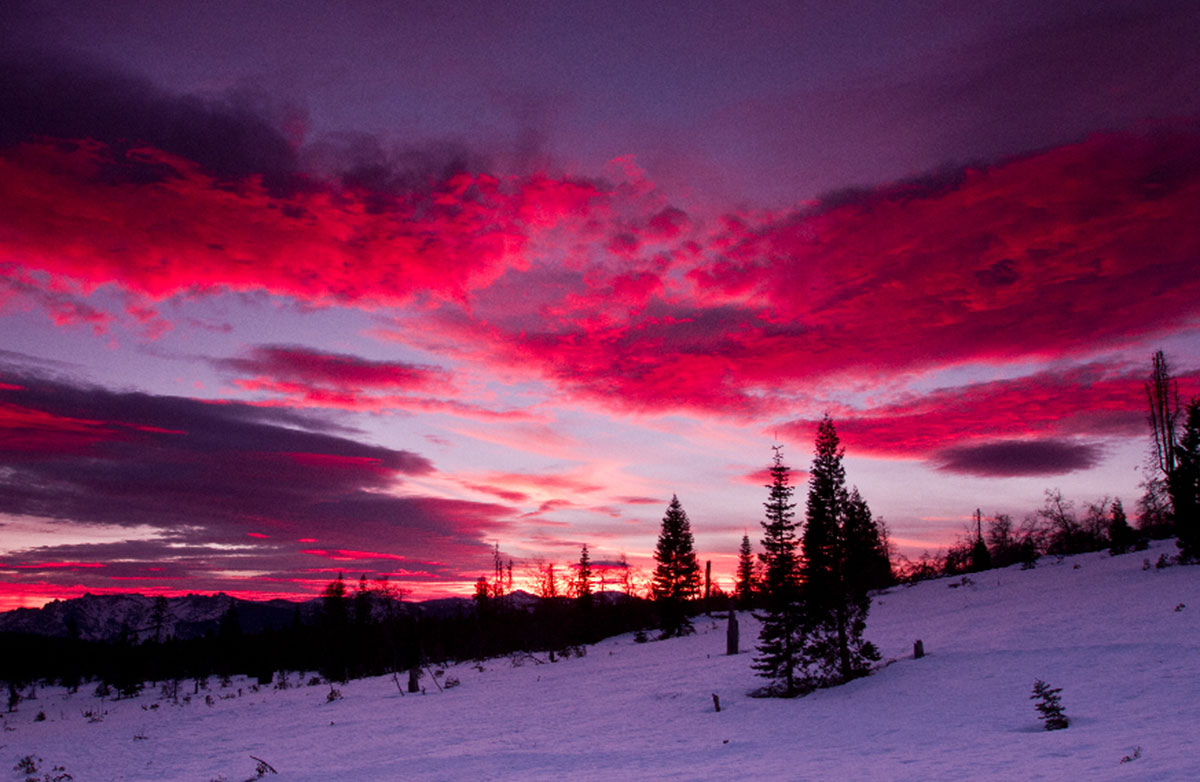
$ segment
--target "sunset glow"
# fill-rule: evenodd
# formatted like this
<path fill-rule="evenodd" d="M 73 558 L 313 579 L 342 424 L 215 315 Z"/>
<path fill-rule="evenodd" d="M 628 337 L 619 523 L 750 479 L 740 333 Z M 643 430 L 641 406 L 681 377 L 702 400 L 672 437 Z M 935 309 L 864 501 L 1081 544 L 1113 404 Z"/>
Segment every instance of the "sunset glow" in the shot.
<path fill-rule="evenodd" d="M 741 535 L 757 540 L 773 442 L 804 481 L 817 420 L 829 412 L 847 449 L 847 474 L 908 556 L 950 544 L 976 509 L 1024 516 L 1050 487 L 1079 504 L 1109 495 L 1135 506 L 1148 442 L 1143 384 L 1155 349 L 1170 357 L 1184 399 L 1200 393 L 1200 10 L 1192 3 L 1004 4 L 928 17 L 823 4 L 644 6 L 354 6 L 334 21 L 326 4 L 304 1 L 280 16 L 258 5 L 121 2 L 51 12 L 27 2 L 0 10 L 0 63 L 6 95 L 0 134 L 0 610 L 93 592 L 224 592 L 245 597 L 313 597 L 334 575 L 388 577 L 415 598 L 468 593 L 498 547 L 520 576 L 537 559 L 569 565 L 586 542 L 599 572 L 622 557 L 645 572 L 666 504 L 677 494 L 691 520 L 699 555 L 728 589 Z"/>

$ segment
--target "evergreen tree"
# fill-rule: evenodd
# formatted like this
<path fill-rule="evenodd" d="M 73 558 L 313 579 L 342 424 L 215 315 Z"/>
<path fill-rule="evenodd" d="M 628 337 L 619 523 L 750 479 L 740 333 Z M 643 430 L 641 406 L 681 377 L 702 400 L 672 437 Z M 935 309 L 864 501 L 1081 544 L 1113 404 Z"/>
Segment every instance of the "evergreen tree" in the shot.
<path fill-rule="evenodd" d="M 1200 398 L 1193 398 L 1187 407 L 1183 431 L 1176 447 L 1176 467 L 1168 482 L 1174 513 L 1174 524 L 1181 561 L 1200 561 Z"/>
<path fill-rule="evenodd" d="M 687 601 L 696 598 L 700 590 L 700 571 L 694 548 L 694 543 L 689 520 L 677 497 L 673 496 L 663 519 L 654 556 L 656 563 L 652 587 L 652 593 L 660 614 L 661 638 L 685 635 L 694 631 L 687 614 Z"/>
<path fill-rule="evenodd" d="M 743 607 L 748 607 L 752 604 L 757 587 L 753 554 L 750 540 L 748 535 L 744 535 L 739 550 L 736 576 L 735 597 L 739 605 Z"/>
<path fill-rule="evenodd" d="M 1035 683 L 1030 699 L 1038 701 L 1035 706 L 1043 721 L 1046 731 L 1064 729 L 1069 726 L 1069 720 L 1065 713 L 1061 701 L 1061 688 L 1052 688 L 1045 682 L 1039 679 Z"/>
<path fill-rule="evenodd" d="M 870 662 L 878 659 L 878 652 L 873 645 L 862 640 L 870 600 L 861 580 L 848 575 L 848 527 L 852 531 L 866 522 L 855 519 L 870 515 L 860 497 L 853 502 L 845 487 L 844 454 L 832 420 L 827 414 L 819 424 L 809 484 L 807 522 L 802 539 L 804 620 L 802 626 L 802 661 L 806 669 L 807 686 L 826 686 L 843 682 L 868 673 Z"/>
<path fill-rule="evenodd" d="M 800 660 L 797 635 L 801 619 L 797 526 L 793 520 L 795 504 L 790 501 L 794 490 L 790 483 L 790 469 L 783 461 L 781 446 L 774 446 L 768 499 L 764 504 L 765 512 L 762 543 L 764 551 L 759 557 L 764 567 L 759 589 L 762 611 L 757 617 L 762 624 L 752 668 L 769 681 L 767 693 L 791 697 L 799 692 L 796 674 Z M 748 536 L 743 540 L 743 551 L 748 551 Z"/>
<path fill-rule="evenodd" d="M 354 597 L 354 621 L 356 626 L 360 627 L 364 627 L 370 623 L 372 610 L 371 601 L 371 592 L 364 572 L 360 578 Z"/>
<path fill-rule="evenodd" d="M 1111 509 L 1111 519 L 1108 534 L 1110 546 L 1109 551 L 1111 555 L 1126 553 L 1136 546 L 1136 533 L 1129 524 L 1120 499 L 1116 498 L 1113 502 Z"/>
<path fill-rule="evenodd" d="M 848 497 L 843 525 L 844 557 L 846 561 L 845 571 L 848 579 L 854 583 L 856 589 L 866 591 L 885 588 L 894 582 L 887 542 L 879 521 L 874 518 L 867 503 L 861 496 L 858 489 L 853 487 Z"/>
<path fill-rule="evenodd" d="M 581 547 L 580 557 L 576 569 L 576 577 L 573 589 L 575 596 L 581 605 L 591 604 L 592 595 L 592 572 L 587 544 L 585 542 Z"/>
<path fill-rule="evenodd" d="M 169 606 L 167 598 L 159 594 L 154 600 L 152 610 L 151 620 L 155 635 L 154 635 L 155 644 L 163 642 L 163 629 L 169 613 Z"/>
<path fill-rule="evenodd" d="M 982 521 L 981 510 L 977 508 L 975 516 L 976 522 L 976 531 L 970 551 L 970 569 L 972 573 L 992 569 L 992 558 L 982 532 Z"/>
<path fill-rule="evenodd" d="M 348 627 L 348 599 L 343 574 L 339 573 L 336 580 L 327 585 L 322 598 L 322 629 L 326 653 L 321 673 L 327 680 L 346 681 L 349 676 L 348 655 L 346 647 L 346 639 Z"/>

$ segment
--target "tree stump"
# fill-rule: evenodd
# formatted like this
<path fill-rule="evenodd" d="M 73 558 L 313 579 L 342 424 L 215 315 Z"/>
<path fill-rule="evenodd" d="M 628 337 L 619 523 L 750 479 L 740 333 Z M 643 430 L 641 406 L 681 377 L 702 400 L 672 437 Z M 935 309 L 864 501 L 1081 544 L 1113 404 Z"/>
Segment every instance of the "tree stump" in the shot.
<path fill-rule="evenodd" d="M 922 640 L 919 639 L 914 642 L 913 653 L 913 658 L 918 659 L 922 658 L 925 654 L 924 648 Z"/>
<path fill-rule="evenodd" d="M 416 693 L 420 691 L 419 682 L 419 673 L 418 669 L 414 667 L 409 670 L 408 675 L 408 692 L 412 693 Z"/>
<path fill-rule="evenodd" d="M 735 611 L 731 604 L 729 611 L 729 616 L 727 630 L 727 655 L 737 655 L 739 652 L 739 626 Z"/>
<path fill-rule="evenodd" d="M 719 698 L 716 693 L 712 693 L 712 698 L 715 710 L 718 714 L 721 710 Z"/>

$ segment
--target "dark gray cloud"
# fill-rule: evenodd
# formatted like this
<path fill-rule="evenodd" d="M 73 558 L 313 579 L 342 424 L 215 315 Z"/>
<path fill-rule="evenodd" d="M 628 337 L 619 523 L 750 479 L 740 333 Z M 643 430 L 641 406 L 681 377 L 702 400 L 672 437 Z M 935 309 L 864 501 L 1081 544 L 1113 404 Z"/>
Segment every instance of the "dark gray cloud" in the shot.
<path fill-rule="evenodd" d="M 941 450 L 934 459 L 941 471 L 986 477 L 1009 477 L 1063 474 L 1096 466 L 1102 460 L 1102 450 L 1098 445 L 1067 440 L 1040 439 L 1036 440 L 1004 440 L 972 445 L 957 446 Z"/>
<path fill-rule="evenodd" d="M 254 87 L 245 87 L 205 96 L 170 93 L 143 77 L 119 70 L 103 62 L 83 60 L 64 52 L 47 53 L 0 54 L 3 109 L 0 113 L 0 149 L 37 138 L 98 141 L 108 145 L 100 176 L 105 182 L 146 184 L 168 180 L 179 174 L 172 165 L 136 154 L 138 146 L 148 145 L 192 162 L 219 179 L 233 180 L 259 175 L 270 192 L 279 195 L 322 187 L 330 183 L 361 194 L 368 209 L 385 212 L 399 195 L 424 192 L 457 174 L 487 170 L 491 161 L 465 144 L 451 139 L 412 143 L 386 142 L 373 134 L 345 132 L 325 135 L 306 144 L 304 110 Z"/>
<path fill-rule="evenodd" d="M 295 148 L 276 125 L 266 118 L 268 112 L 286 114 L 285 107 L 272 107 L 269 98 L 249 90 L 214 98 L 172 95 L 141 78 L 118 72 L 103 64 L 47 55 L 29 55 L 19 58 L 11 56 L 0 58 L 0 77 L 4 109 L 0 114 L 0 146 L 8 146 L 39 137 L 76 140 L 93 139 L 113 146 L 113 155 L 101 175 L 111 181 L 155 182 L 175 175 L 170 165 L 142 161 L 123 153 L 145 143 L 198 164 L 219 178 L 239 178 L 259 173 L 268 187 L 279 191 L 300 186 Z"/>
<path fill-rule="evenodd" d="M 486 554 L 485 538 L 504 526 L 511 510 L 501 505 L 395 493 L 405 480 L 434 472 L 433 464 L 421 454 L 366 443 L 320 431 L 301 415 L 236 403 L 224 404 L 85 386 L 7 370 L 0 388 L 0 514 L 39 518 L 48 526 L 103 524 L 157 530 L 158 539 L 113 544 L 128 562 L 119 568 L 85 572 L 92 579 L 129 570 L 166 579 L 168 572 L 151 570 L 156 559 L 173 562 L 170 572 L 180 578 L 194 571 L 249 570 L 299 574 L 305 567 L 338 566 L 335 551 L 349 551 L 350 569 L 386 573 L 403 560 L 436 563 L 447 572 L 471 567 Z M 57 547 L 8 555 L 1 566 L 117 556 L 104 547 Z"/>

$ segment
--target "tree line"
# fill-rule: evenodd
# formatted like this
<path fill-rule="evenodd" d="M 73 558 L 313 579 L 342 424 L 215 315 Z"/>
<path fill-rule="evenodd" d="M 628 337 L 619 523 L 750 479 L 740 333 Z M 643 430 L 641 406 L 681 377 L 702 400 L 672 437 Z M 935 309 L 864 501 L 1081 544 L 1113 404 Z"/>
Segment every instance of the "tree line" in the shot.
<path fill-rule="evenodd" d="M 329 682 L 383 674 L 406 674 L 410 691 L 432 664 L 506 655 L 542 655 L 541 662 L 583 652 L 585 644 L 632 630 L 642 642 L 653 627 L 662 639 L 689 634 L 696 613 L 735 605 L 755 612 L 762 623 L 752 667 L 766 682 L 759 694 L 793 696 L 865 675 L 880 655 L 863 637 L 872 591 L 896 582 L 1037 562 L 1038 557 L 1108 549 L 1114 554 L 1145 547 L 1147 538 L 1177 536 L 1180 562 L 1200 559 L 1200 397 L 1183 406 L 1163 353 L 1158 352 L 1146 388 L 1153 442 L 1152 463 L 1138 507 L 1137 527 L 1130 525 L 1120 498 L 1087 503 L 1081 514 L 1058 490 L 1047 490 L 1043 507 L 1018 523 L 1006 514 L 975 514 L 975 527 L 941 554 L 892 562 L 886 526 L 872 512 L 856 487 L 847 487 L 842 448 L 833 422 L 827 414 L 817 426 L 803 522 L 797 521 L 791 473 L 780 446 L 774 447 L 757 555 L 747 534 L 740 543 L 733 594 L 727 597 L 700 568 L 689 520 L 677 495 L 671 498 L 662 521 L 654 555 L 655 568 L 644 595 L 623 555 L 615 568 L 596 569 L 586 543 L 571 569 L 540 560 L 533 564 L 536 601 L 520 600 L 513 588 L 513 565 L 494 547 L 492 574 L 477 579 L 473 600 L 442 613 L 424 612 L 385 579 L 370 585 L 364 574 L 352 590 L 341 575 L 325 588 L 315 617 L 303 619 L 298 607 L 290 625 L 254 634 L 243 633 L 234 606 L 204 638 L 185 640 L 161 637 L 162 606 L 155 604 L 160 630 L 139 644 L 127 635 L 113 643 L 9 634 L 0 677 L 8 681 L 58 680 L 72 689 L 91 679 L 117 694 L 135 694 L 145 681 L 204 680 L 236 674 L 254 675 L 261 684 L 287 682 L 287 672 L 314 671 Z M 616 570 L 615 590 L 605 590 L 605 573 Z"/>
<path fill-rule="evenodd" d="M 1200 396 L 1182 404 L 1177 383 L 1161 350 L 1152 356 L 1152 370 L 1144 384 L 1151 437 L 1151 448 L 1141 485 L 1143 492 L 1136 505 L 1134 524 L 1130 521 L 1121 498 L 1103 497 L 1078 505 L 1057 489 L 1046 489 L 1042 507 L 1017 520 L 1007 513 L 996 513 L 986 518 L 977 508 L 973 527 L 944 551 L 932 555 L 927 552 L 915 559 L 898 557 L 896 577 L 907 582 L 945 575 L 957 575 L 1018 564 L 1031 568 L 1042 555 L 1059 556 L 1107 550 L 1114 555 L 1147 548 L 1149 540 L 1176 538 L 1178 554 L 1174 561 L 1182 563 L 1200 562 Z"/>

